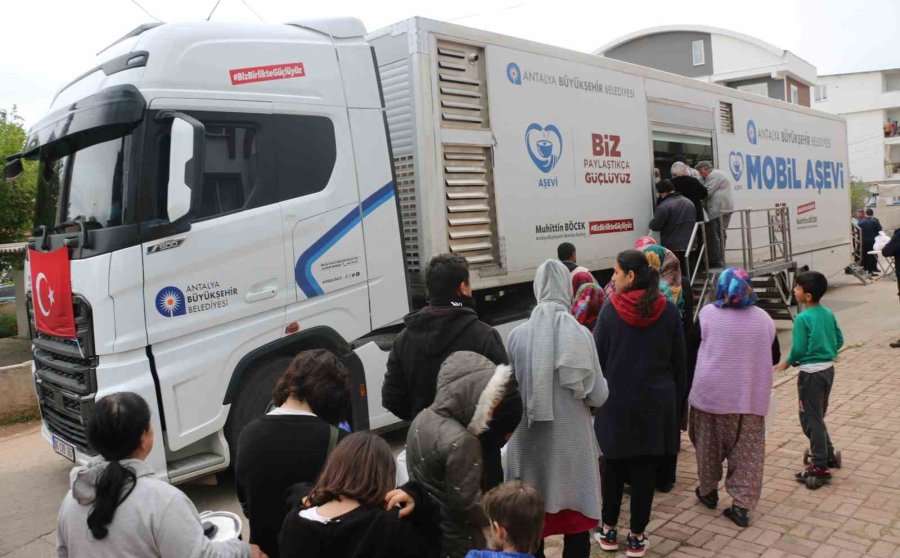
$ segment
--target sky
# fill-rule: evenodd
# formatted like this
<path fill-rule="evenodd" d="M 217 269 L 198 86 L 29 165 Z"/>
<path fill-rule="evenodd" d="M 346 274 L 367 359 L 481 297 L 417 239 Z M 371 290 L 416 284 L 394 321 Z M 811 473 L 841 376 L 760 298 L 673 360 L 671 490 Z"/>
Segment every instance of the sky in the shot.
<path fill-rule="evenodd" d="M 650 27 L 672 24 L 694 24 L 721 27 L 753 36 L 791 51 L 816 66 L 820 75 L 900 67 L 900 52 L 891 33 L 900 19 L 900 3 L 896 0 L 701 0 L 686 1 L 660 0 L 455 0 L 448 2 L 397 0 L 330 0 L 326 2 L 273 0 L 217 0 L 192 0 L 31 0 L 6 3 L 0 37 L 0 108 L 16 107 L 29 126 L 45 113 L 57 88 L 93 66 L 95 54 L 138 25 L 158 19 L 166 22 L 206 19 L 212 11 L 212 20 L 281 22 L 335 16 L 352 16 L 361 19 L 370 31 L 413 16 L 422 16 L 577 50 L 589 52 L 625 34 Z"/>

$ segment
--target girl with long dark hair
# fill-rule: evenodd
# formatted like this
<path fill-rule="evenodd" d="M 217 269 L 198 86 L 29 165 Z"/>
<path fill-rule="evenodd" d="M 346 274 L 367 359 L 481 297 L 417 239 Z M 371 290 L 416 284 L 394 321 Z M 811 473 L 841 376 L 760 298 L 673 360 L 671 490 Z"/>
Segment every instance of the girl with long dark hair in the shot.
<path fill-rule="evenodd" d="M 258 549 L 238 540 L 212 542 L 205 536 L 197 510 L 184 493 L 165 482 L 157 479 L 151 467 L 144 462 L 154 446 L 149 405 L 138 395 L 129 391 L 109 395 L 97 401 L 87 425 L 87 438 L 92 449 L 99 453 L 99 457 L 84 467 L 75 467 L 71 473 L 71 489 L 62 503 L 58 523 L 58 556 L 83 556 L 116 558 L 120 556 L 214 558 L 263 556 Z"/>
<path fill-rule="evenodd" d="M 661 458 L 677 454 L 680 446 L 680 403 L 685 390 L 686 372 L 684 334 L 678 309 L 659 292 L 659 274 L 641 251 L 630 250 L 619 253 L 615 265 L 615 293 L 601 311 L 594 335 L 601 367 L 609 388 L 609 398 L 596 414 L 595 431 L 604 459 L 604 468 L 601 477 L 603 499 L 601 527 L 594 535 L 603 550 L 618 551 L 617 526 L 625 481 L 631 484 L 631 507 L 630 532 L 626 539 L 626 557 L 642 557 L 647 550 L 648 541 L 644 531 L 650 519 L 656 473 Z"/>
<path fill-rule="evenodd" d="M 358 432 L 348 436 L 331 452 L 315 485 L 303 484 L 293 487 L 288 497 L 293 509 L 285 517 L 279 538 L 280 556 L 284 558 L 364 558 L 392 557 L 426 558 L 437 554 L 436 507 L 418 483 L 411 482 L 395 490 L 395 461 L 388 443 L 372 432 Z M 399 510 L 396 503 L 407 504 Z"/>

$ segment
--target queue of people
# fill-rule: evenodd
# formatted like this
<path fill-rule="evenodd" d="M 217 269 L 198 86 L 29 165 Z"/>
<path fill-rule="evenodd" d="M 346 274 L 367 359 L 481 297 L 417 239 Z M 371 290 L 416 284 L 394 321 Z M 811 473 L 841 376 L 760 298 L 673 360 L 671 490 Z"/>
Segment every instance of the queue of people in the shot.
<path fill-rule="evenodd" d="M 694 233 L 695 223 L 704 223 L 709 268 L 720 269 L 725 267 L 724 248 L 733 208 L 733 183 L 725 173 L 713 167 L 709 161 L 700 161 L 691 169 L 683 155 L 677 155 L 670 169 L 671 179 L 655 179 L 655 188 L 658 195 L 656 209 L 649 229 L 660 233 L 662 245 L 678 257 L 683 270 L 687 273 L 697 261 L 703 240 Z M 692 235 L 694 239 L 693 245 L 689 246 Z"/>
<path fill-rule="evenodd" d="M 86 433 L 99 458 L 72 471 L 72 484 L 58 515 L 60 556 L 321 557 L 543 558 L 543 538 L 562 534 L 564 558 L 587 558 L 593 537 L 603 550 L 638 558 L 647 553 L 654 492 L 673 487 L 682 431 L 687 430 L 696 450 L 699 482 L 695 490 L 698 505 L 717 508 L 723 461 L 729 462 L 725 487 L 734 502 L 723 514 L 738 526 L 746 527 L 760 498 L 772 369 L 781 357 L 772 319 L 758 307 L 749 275 L 734 267 L 719 274 L 714 302 L 700 310 L 698 323 L 684 322 L 685 301 L 679 257 L 645 237 L 616 257 L 612 282 L 605 293 L 590 272 L 576 269 L 574 249 L 559 247 L 566 260 L 549 259 L 537 269 L 533 285 L 536 304 L 528 320 L 511 331 L 506 350 L 497 331 L 477 319 L 465 259 L 454 255 L 435 256 L 427 268 L 429 304 L 405 318 L 406 329 L 396 337 L 388 362 L 383 398 L 388 409 L 411 421 L 406 442 L 407 483 L 397 487 L 396 461 L 387 442 L 373 433 L 341 431 L 350 398 L 349 372 L 334 354 L 321 350 L 299 352 L 275 386 L 270 411 L 244 428 L 238 446 L 235 475 L 238 497 L 250 526 L 249 541 L 210 542 L 195 508 L 180 490 L 156 479 L 143 461 L 151 451 L 153 438 L 148 404 L 132 392 L 108 395 L 97 402 Z M 801 274 L 795 294 L 807 308 L 800 316 L 790 356 L 778 368 L 800 365 L 801 422 L 811 442 L 811 464 L 796 477 L 811 488 L 830 479 L 829 467 L 841 465 L 824 422 L 841 334 L 833 315 L 820 303 L 828 284 L 820 273 Z M 620 538 L 618 521 L 626 485 L 631 488 L 628 532 Z"/>

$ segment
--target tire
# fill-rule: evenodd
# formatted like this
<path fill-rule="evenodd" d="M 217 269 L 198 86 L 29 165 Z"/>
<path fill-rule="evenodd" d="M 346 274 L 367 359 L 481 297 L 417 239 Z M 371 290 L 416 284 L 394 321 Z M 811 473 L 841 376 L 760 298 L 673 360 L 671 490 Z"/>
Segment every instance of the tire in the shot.
<path fill-rule="evenodd" d="M 821 487 L 822 484 L 820 483 L 819 479 L 812 475 L 806 477 L 806 486 L 808 489 L 815 490 Z"/>
<path fill-rule="evenodd" d="M 271 401 L 272 394 L 275 384 L 285 371 L 292 360 L 292 357 L 280 356 L 259 363 L 249 370 L 242 380 L 240 385 L 232 401 L 231 407 L 224 431 L 229 445 L 229 452 L 231 457 L 229 471 L 233 472 L 236 458 L 239 438 L 243 428 L 253 420 L 264 415 Z"/>

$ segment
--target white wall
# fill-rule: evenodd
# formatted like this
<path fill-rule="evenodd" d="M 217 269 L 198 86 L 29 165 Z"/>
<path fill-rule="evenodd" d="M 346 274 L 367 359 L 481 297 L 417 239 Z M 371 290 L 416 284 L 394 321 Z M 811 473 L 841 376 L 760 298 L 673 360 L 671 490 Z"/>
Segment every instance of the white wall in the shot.
<path fill-rule="evenodd" d="M 819 83 L 827 86 L 827 101 L 814 101 L 812 108 L 838 114 L 845 114 L 876 109 L 886 109 L 900 106 L 900 91 L 884 92 L 881 72 L 870 72 L 866 73 L 850 74 L 834 76 L 823 76 L 819 78 Z"/>
<path fill-rule="evenodd" d="M 720 74 L 734 72 L 746 72 L 750 75 L 750 70 L 783 64 L 784 61 L 781 56 L 775 54 L 769 50 L 744 41 L 727 36 L 712 33 L 711 40 L 713 59 L 713 74 Z"/>
<path fill-rule="evenodd" d="M 884 113 L 881 109 L 872 111 L 858 112 L 846 115 L 847 121 L 849 164 L 850 175 L 857 179 L 865 181 L 876 181 L 884 179 L 884 163 L 885 153 L 883 131 L 883 123 Z"/>

